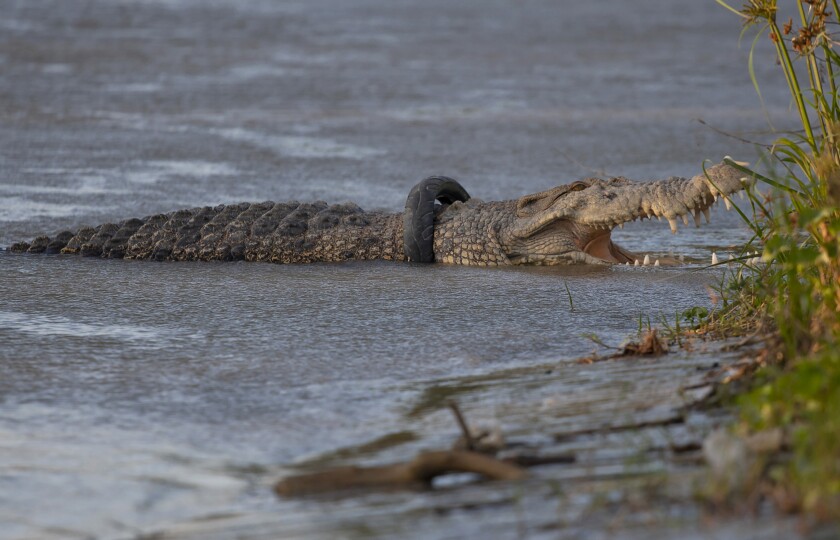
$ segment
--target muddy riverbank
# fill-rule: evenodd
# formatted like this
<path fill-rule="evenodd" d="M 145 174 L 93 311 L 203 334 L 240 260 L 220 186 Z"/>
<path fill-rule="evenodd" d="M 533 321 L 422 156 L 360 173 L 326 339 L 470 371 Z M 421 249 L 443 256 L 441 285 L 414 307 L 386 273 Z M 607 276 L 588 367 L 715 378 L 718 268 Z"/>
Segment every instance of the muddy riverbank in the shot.
<path fill-rule="evenodd" d="M 704 456 L 704 443 L 713 431 L 731 421 L 730 411 L 716 403 L 725 382 L 756 358 L 756 347 L 734 347 L 735 343 L 692 341 L 690 353 L 683 350 L 659 357 L 628 357 L 549 364 L 517 368 L 468 377 L 446 377 L 423 384 L 423 391 L 401 409 L 405 428 L 355 446 L 337 448 L 271 471 L 281 477 L 348 466 L 373 465 L 407 460 L 421 449 L 448 449 L 460 432 L 446 404 L 459 401 L 473 425 L 504 436 L 504 449 L 496 456 L 502 459 L 523 456 L 548 463 L 529 468 L 530 478 L 517 482 L 486 482 L 466 473 L 439 477 L 430 489 L 340 491 L 321 495 L 280 497 L 277 509 L 240 515 L 219 515 L 210 520 L 182 524 L 161 530 L 161 538 L 296 537 L 366 537 L 447 538 L 453 536 L 507 538 L 791 538 L 800 536 L 797 520 L 776 515 L 768 506 L 754 507 L 747 499 L 718 506 L 713 501 L 715 482 Z"/>

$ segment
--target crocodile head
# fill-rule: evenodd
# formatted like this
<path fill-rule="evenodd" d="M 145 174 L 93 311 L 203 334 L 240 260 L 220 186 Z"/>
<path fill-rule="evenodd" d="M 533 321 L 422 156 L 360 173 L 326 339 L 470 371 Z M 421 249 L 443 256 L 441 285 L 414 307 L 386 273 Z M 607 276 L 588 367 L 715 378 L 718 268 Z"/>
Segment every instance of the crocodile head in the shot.
<path fill-rule="evenodd" d="M 701 214 L 709 221 L 709 209 L 721 196 L 728 208 L 730 203 L 728 196 L 746 187 L 748 182 L 738 170 L 725 164 L 719 164 L 707 169 L 705 173 L 689 179 L 675 177 L 653 182 L 635 182 L 625 178 L 599 179 L 586 179 L 517 199 L 515 207 L 515 218 L 499 229 L 498 240 L 510 263 L 544 265 L 578 263 L 599 264 L 634 263 L 638 256 L 615 244 L 610 237 L 613 228 L 635 220 L 655 217 L 667 219 L 674 234 L 681 219 L 687 226 L 691 217 L 698 227 Z"/>

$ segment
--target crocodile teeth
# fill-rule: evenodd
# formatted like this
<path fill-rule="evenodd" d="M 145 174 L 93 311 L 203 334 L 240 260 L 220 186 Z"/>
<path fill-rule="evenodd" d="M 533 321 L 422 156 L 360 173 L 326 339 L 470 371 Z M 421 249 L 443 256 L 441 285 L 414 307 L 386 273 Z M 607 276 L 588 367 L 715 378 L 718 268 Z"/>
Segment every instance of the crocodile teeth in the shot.
<path fill-rule="evenodd" d="M 659 267 L 660 265 L 660 260 L 658 259 L 656 259 L 654 265 L 654 267 Z"/>
<path fill-rule="evenodd" d="M 688 216 L 685 214 L 683 214 L 682 217 L 683 222 L 685 226 L 687 226 L 689 225 Z"/>
<path fill-rule="evenodd" d="M 727 211 L 730 211 L 732 207 L 732 203 L 730 201 L 728 197 L 723 197 L 724 202 Z"/>
<path fill-rule="evenodd" d="M 711 263 L 712 265 L 716 265 L 719 264 L 718 256 L 717 256 L 716 252 L 713 252 L 712 254 Z"/>
<path fill-rule="evenodd" d="M 702 211 L 706 222 L 708 225 L 710 222 L 710 211 L 708 208 L 704 208 Z"/>
<path fill-rule="evenodd" d="M 676 234 L 678 230 L 677 223 L 675 219 L 671 218 L 668 219 L 670 226 L 671 230 L 673 234 Z"/>
<path fill-rule="evenodd" d="M 640 264 L 639 260 L 637 258 L 634 262 L 634 266 L 639 266 Z"/>
<path fill-rule="evenodd" d="M 623 225 L 625 224 L 621 223 L 617 226 L 619 226 L 619 228 L 623 230 Z"/>
<path fill-rule="evenodd" d="M 700 215 L 700 211 L 696 210 L 693 214 L 694 222 L 696 227 L 699 228 L 701 224 Z"/>
<path fill-rule="evenodd" d="M 650 261 L 650 256 L 646 254 L 643 261 L 642 265 L 645 266 L 647 266 L 651 264 Z"/>

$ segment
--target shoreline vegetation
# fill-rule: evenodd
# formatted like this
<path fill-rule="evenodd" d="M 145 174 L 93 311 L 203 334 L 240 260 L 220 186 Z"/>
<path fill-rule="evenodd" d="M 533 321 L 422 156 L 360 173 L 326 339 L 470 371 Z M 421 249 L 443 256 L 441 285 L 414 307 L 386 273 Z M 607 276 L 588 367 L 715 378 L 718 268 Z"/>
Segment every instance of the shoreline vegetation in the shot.
<path fill-rule="evenodd" d="M 695 331 L 719 337 L 744 336 L 766 336 L 766 346 L 757 359 L 760 367 L 744 391 L 735 397 L 739 418 L 732 431 L 743 437 L 771 430 L 782 431 L 786 449 L 765 463 L 746 494 L 770 500 L 783 512 L 802 512 L 814 521 L 840 520 L 840 100 L 837 95 L 840 58 L 834 46 L 840 27 L 840 7 L 836 0 L 791 0 L 781 7 L 792 10 L 792 16 L 782 21 L 776 0 L 748 0 L 739 9 L 722 0 L 715 1 L 744 20 L 743 35 L 755 31 L 748 67 L 760 100 L 760 87 L 754 75 L 752 51 L 760 38 L 772 40 L 780 73 L 786 81 L 802 129 L 778 134 L 774 142 L 762 149 L 762 156 L 754 168 L 731 163 L 767 187 L 766 191 L 750 190 L 748 207 L 737 210 L 754 235 L 715 292 L 717 305 L 694 325 Z M 753 251 L 761 252 L 761 264 L 750 255 Z"/>

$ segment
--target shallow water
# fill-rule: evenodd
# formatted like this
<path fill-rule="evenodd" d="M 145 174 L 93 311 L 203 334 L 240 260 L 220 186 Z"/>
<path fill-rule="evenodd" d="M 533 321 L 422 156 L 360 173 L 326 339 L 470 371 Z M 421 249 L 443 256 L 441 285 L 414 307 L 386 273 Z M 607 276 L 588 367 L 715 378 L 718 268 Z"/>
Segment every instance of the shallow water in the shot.
<path fill-rule="evenodd" d="M 424 176 L 441 173 L 459 178 L 472 195 L 484 199 L 512 198 L 595 173 L 647 178 L 697 174 L 702 160 L 732 155 L 752 160 L 754 150 L 696 123 L 699 117 L 723 130 L 749 135 L 767 126 L 745 69 L 745 51 L 737 49 L 739 22 L 712 2 L 576 2 L 526 1 L 408 2 L 123 0 L 0 2 L 0 245 L 83 225 L 199 205 L 248 200 L 354 200 L 366 209 L 399 210 L 411 185 Z M 216 515 L 263 516 L 278 511 L 291 516 L 287 535 L 330 536 L 324 511 L 363 516 L 371 528 L 346 535 L 386 535 L 397 530 L 387 515 L 409 516 L 429 501 L 404 497 L 333 503 L 278 503 L 268 487 L 290 465 L 408 429 L 417 436 L 407 449 L 439 446 L 452 426 L 449 417 L 404 414 L 442 380 L 463 380 L 531 366 L 562 365 L 597 348 L 584 334 L 595 331 L 607 343 L 619 343 L 638 329 L 640 315 L 669 317 L 690 306 L 710 304 L 708 288 L 721 274 L 698 265 L 670 269 L 622 268 L 478 269 L 385 263 L 290 266 L 255 264 L 160 264 L 0 253 L 0 524 L 0 537 L 126 537 Z M 614 235 L 629 249 L 707 261 L 714 250 L 723 255 L 749 239 L 734 213 L 716 212 L 710 226 L 671 235 L 665 223 L 632 224 Z M 487 531 L 457 520 L 423 517 L 424 530 L 479 536 Z M 787 104 L 781 87 L 762 89 L 770 116 L 781 117 Z M 571 366 L 551 391 L 573 395 L 580 382 Z M 759 49 L 756 69 L 765 80 L 773 68 L 769 49 Z M 488 397 L 472 413 L 503 416 Z M 637 376 L 631 371 L 604 371 L 607 383 Z M 514 537 L 518 526 L 499 513 L 500 521 Z M 388 451 L 369 460 L 402 456 Z M 525 431 L 525 419 L 507 427 Z"/>

